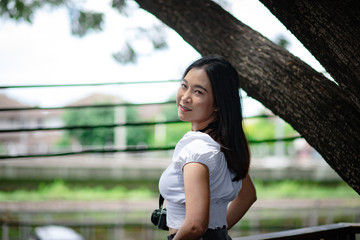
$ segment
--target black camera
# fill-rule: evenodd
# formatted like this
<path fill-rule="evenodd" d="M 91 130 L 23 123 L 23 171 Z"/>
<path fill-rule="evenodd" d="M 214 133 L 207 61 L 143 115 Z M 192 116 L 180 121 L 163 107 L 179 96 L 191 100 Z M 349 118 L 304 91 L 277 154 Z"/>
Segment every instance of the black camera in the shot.
<path fill-rule="evenodd" d="M 161 208 L 159 209 L 155 209 L 152 214 L 151 217 L 151 222 L 159 229 L 164 230 L 168 230 L 168 228 L 166 224 L 166 208 L 161 209 Z"/>

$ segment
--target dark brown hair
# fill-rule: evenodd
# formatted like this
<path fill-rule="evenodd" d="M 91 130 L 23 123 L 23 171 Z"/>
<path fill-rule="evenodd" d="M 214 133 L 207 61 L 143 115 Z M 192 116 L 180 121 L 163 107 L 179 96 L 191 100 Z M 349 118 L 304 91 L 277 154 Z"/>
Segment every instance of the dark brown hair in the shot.
<path fill-rule="evenodd" d="M 237 181 L 246 177 L 249 169 L 250 161 L 250 153 L 248 143 L 243 130 L 242 119 L 243 121 L 241 103 L 239 92 L 239 76 L 236 70 L 228 61 L 221 57 L 215 56 L 210 56 L 208 57 L 202 57 L 191 64 L 186 70 L 183 76 L 185 76 L 191 69 L 196 68 L 204 69 L 211 83 L 214 97 L 214 104 L 218 109 L 217 121 L 209 125 L 209 135 L 213 137 L 221 146 L 221 150 L 225 155 L 228 166 L 230 170 L 236 173 L 236 177 L 232 181 Z"/>

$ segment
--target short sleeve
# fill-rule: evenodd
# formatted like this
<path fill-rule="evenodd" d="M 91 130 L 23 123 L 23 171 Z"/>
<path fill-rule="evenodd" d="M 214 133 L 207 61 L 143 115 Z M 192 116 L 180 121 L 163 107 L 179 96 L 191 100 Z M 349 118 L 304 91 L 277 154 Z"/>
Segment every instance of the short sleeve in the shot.
<path fill-rule="evenodd" d="M 198 162 L 203 164 L 207 166 L 209 170 L 209 175 L 212 174 L 216 166 L 216 156 L 219 152 L 219 149 L 215 143 L 214 145 L 211 141 L 207 141 L 203 139 L 193 139 L 184 146 L 179 153 L 178 158 L 178 168 L 182 171 L 185 164 L 192 162 Z"/>

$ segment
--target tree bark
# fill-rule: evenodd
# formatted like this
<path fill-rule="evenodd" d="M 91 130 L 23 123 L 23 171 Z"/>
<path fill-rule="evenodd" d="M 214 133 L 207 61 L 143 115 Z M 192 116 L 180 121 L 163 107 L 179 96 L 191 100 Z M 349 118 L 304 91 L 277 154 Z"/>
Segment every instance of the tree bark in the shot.
<path fill-rule="evenodd" d="M 307 0 L 298 1 L 288 0 L 259 0 L 304 44 L 304 45 L 324 67 L 332 76 L 346 95 L 351 99 L 359 112 L 360 110 L 360 56 L 359 52 L 360 48 L 360 1 L 353 0 L 333 1 L 321 0 L 317 1 Z"/>
<path fill-rule="evenodd" d="M 273 43 L 235 18 L 215 3 L 208 0 L 136 0 L 142 8 L 153 14 L 179 34 L 202 55 L 208 55 L 212 54 L 221 55 L 228 59 L 237 69 L 241 78 L 240 87 L 246 91 L 248 95 L 258 100 L 294 127 L 324 158 L 335 171 L 360 195 L 360 149 L 357 145 L 360 141 L 360 113 L 357 108 L 349 98 L 347 93 L 335 83 L 329 80 L 283 48 Z"/>

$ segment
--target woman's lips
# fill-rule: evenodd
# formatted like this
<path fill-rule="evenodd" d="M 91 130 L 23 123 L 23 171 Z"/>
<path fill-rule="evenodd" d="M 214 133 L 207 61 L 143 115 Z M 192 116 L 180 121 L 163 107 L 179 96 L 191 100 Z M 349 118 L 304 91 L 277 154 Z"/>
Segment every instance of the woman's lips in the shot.
<path fill-rule="evenodd" d="M 192 111 L 192 110 L 180 104 L 179 105 L 180 109 L 185 112 Z"/>

